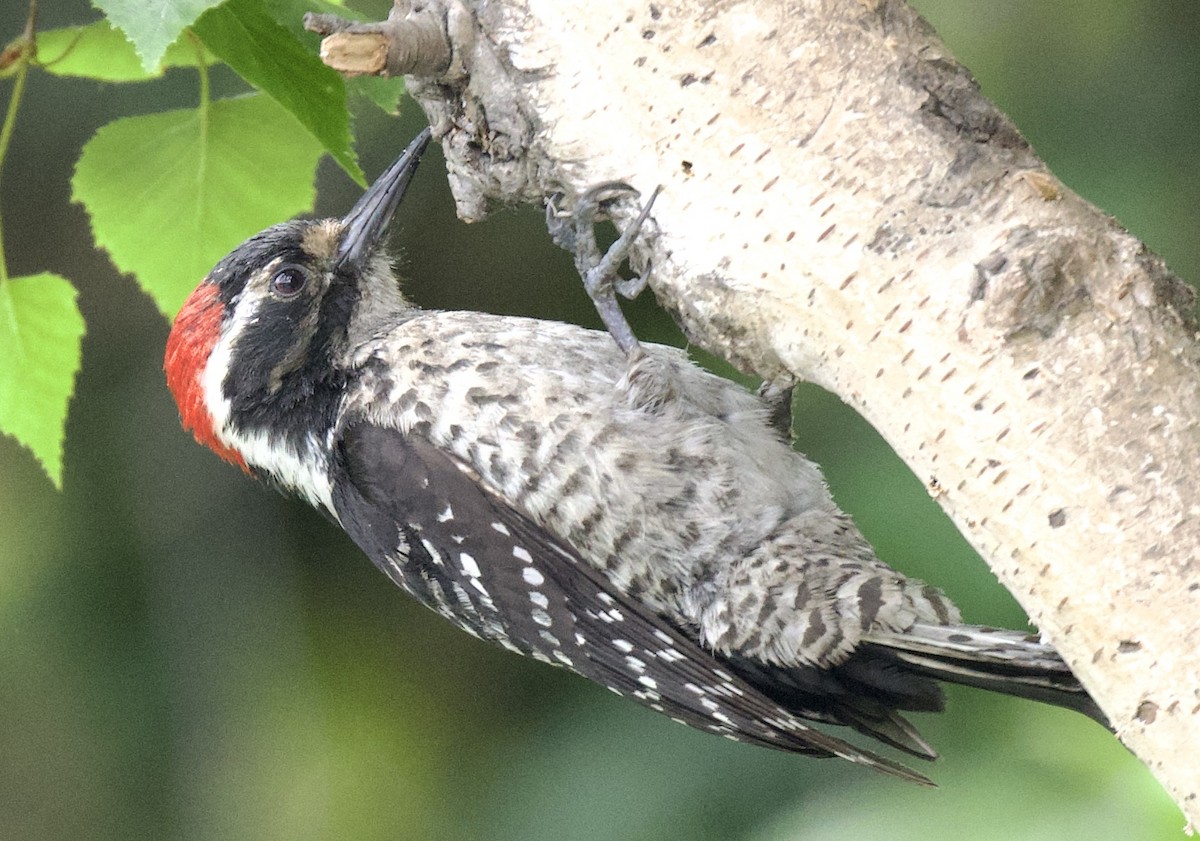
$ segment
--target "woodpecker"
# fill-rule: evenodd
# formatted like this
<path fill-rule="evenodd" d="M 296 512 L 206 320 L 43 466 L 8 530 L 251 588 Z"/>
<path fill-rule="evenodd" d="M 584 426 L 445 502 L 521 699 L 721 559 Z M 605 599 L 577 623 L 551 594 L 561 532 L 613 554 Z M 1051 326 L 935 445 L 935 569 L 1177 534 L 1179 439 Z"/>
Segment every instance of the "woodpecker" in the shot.
<path fill-rule="evenodd" d="M 217 264 L 193 292 L 176 318 L 165 350 L 165 373 L 185 427 L 202 443 L 252 476 L 299 495 L 340 525 L 379 569 L 417 600 L 477 637 L 579 674 L 677 721 L 740 741 L 822 757 L 836 756 L 921 784 L 930 780 L 902 764 L 814 727 L 811 722 L 845 725 L 919 758 L 937 755 L 901 712 L 942 710 L 941 679 L 1067 706 L 1104 722 L 1103 715 L 1051 647 L 1024 633 L 961 624 L 958 610 L 941 591 L 888 568 L 830 496 L 818 467 L 793 449 L 768 421 L 769 407 L 757 395 L 697 367 L 678 349 L 648 344 L 621 350 L 608 334 L 561 323 L 477 313 L 421 310 L 403 298 L 383 246 L 384 234 L 432 135 L 420 134 L 342 219 L 285 221 L 249 239 Z"/>

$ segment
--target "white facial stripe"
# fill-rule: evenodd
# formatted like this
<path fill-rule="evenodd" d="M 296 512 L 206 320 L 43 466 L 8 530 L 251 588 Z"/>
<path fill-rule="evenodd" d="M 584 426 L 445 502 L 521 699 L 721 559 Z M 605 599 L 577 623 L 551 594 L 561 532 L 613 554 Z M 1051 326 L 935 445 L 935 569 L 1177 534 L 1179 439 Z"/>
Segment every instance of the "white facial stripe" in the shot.
<path fill-rule="evenodd" d="M 201 384 L 204 401 L 213 419 L 213 425 L 219 438 L 227 445 L 231 443 L 226 438 L 224 431 L 231 415 L 231 402 L 224 396 L 223 383 L 224 377 L 231 364 L 233 347 L 250 319 L 240 306 L 222 327 L 221 334 L 211 352 L 201 378 Z"/>
<path fill-rule="evenodd" d="M 256 323 L 263 293 L 252 277 L 238 299 L 232 315 L 224 324 L 201 378 L 203 398 L 213 419 L 213 426 L 219 440 L 240 453 L 247 464 L 272 476 L 275 480 L 299 493 L 313 505 L 322 505 L 336 518 L 331 496 L 332 488 L 321 458 L 316 457 L 324 443 L 314 439 L 305 442 L 305 453 L 297 453 L 294 448 L 263 431 L 237 432 L 230 425 L 232 406 L 224 394 L 223 380 L 231 365 L 234 351 L 240 338 L 248 328 Z M 273 261 L 258 277 L 270 272 L 277 261 Z"/>

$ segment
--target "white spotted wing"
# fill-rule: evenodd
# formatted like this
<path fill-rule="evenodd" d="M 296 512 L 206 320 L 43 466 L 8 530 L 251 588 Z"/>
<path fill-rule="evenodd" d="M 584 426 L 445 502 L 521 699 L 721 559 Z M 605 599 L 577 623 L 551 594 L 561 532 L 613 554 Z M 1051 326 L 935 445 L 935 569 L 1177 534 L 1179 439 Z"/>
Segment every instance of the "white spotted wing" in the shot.
<path fill-rule="evenodd" d="M 820 756 L 835 755 L 905 779 L 928 784 L 928 780 L 910 769 L 812 728 L 738 676 L 720 658 L 702 648 L 685 630 L 615 590 L 604 574 L 583 561 L 573 549 L 483 486 L 471 468 L 425 439 L 362 422 L 347 428 L 339 444 L 333 498 L 337 514 L 347 532 L 381 570 L 416 598 L 470 632 L 524 654 L 562 666 L 690 726 L 759 745 Z"/>

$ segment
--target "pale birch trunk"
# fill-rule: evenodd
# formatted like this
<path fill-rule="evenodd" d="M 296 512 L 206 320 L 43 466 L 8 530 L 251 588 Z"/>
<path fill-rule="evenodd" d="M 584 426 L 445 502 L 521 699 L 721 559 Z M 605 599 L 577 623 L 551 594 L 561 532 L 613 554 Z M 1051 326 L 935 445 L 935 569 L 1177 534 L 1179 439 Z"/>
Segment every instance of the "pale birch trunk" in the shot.
<path fill-rule="evenodd" d="M 923 21 L 900 0 L 430 0 L 388 30 L 371 60 L 406 73 L 445 148 L 460 216 L 478 219 L 494 202 L 539 201 L 549 193 L 577 194 L 597 182 L 620 178 L 646 191 L 664 185 L 654 213 L 652 288 L 694 341 L 772 382 L 810 380 L 830 389 L 863 414 L 902 456 L 1089 688 L 1128 745 L 1161 780 L 1193 823 L 1200 823 L 1200 360 L 1191 292 L 1133 237 L 1054 178 Z M 338 65 L 339 36 L 327 41 L 327 60 Z"/>

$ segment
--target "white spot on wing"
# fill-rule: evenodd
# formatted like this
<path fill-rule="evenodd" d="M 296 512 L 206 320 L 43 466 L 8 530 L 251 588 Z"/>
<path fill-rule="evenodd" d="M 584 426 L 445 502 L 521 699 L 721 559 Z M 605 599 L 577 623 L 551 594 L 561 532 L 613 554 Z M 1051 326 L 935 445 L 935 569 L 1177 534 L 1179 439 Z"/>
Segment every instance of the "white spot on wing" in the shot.
<path fill-rule="evenodd" d="M 443 523 L 454 519 L 454 515 L 451 504 L 447 504 L 446 508 L 442 512 L 437 515 L 438 522 Z"/>
<path fill-rule="evenodd" d="M 541 586 L 545 581 L 544 576 L 536 569 L 532 567 L 527 567 L 522 570 L 522 575 L 525 582 L 530 585 L 536 587 Z"/>
<path fill-rule="evenodd" d="M 508 528 L 501 522 L 491 522 L 491 528 L 492 528 L 501 534 L 506 536 L 510 536 L 510 532 Z"/>
<path fill-rule="evenodd" d="M 531 555 L 527 550 L 520 546 L 514 546 L 512 552 L 513 556 L 519 560 L 523 561 L 526 563 L 532 563 L 533 559 Z"/>
<path fill-rule="evenodd" d="M 421 543 L 433 562 L 438 565 L 443 565 L 443 560 L 441 554 L 433 544 L 426 539 L 422 538 Z"/>
<path fill-rule="evenodd" d="M 464 573 L 473 578 L 479 578 L 481 575 L 481 571 L 475 559 L 469 554 L 465 552 L 461 552 L 459 556 L 462 569 Z"/>

